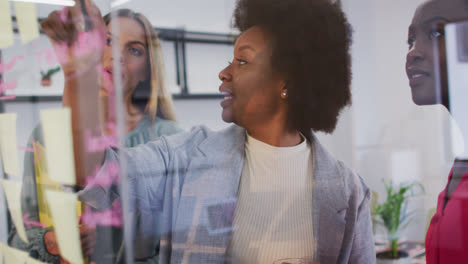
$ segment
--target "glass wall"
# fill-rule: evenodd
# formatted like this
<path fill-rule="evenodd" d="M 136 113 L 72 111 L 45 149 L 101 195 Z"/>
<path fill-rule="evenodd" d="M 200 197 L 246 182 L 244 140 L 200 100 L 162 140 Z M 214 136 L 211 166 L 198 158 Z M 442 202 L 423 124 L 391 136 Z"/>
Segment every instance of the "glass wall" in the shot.
<path fill-rule="evenodd" d="M 265 5 L 265 0 L 239 0 L 255 4 L 237 12 L 238 19 L 253 21 L 260 31 L 236 27 L 234 15 L 237 0 L 209 1 L 80 0 L 0 1 L 0 260 L 4 263 L 357 263 L 406 258 L 412 263 L 463 263 L 468 257 L 468 235 L 464 226 L 468 217 L 466 181 L 468 123 L 466 118 L 468 38 L 468 5 L 463 0 L 403 1 L 344 0 L 332 6 L 327 0 L 285 2 Z M 345 14 L 352 31 L 350 50 L 343 25 L 339 9 Z M 323 121 L 337 120 L 335 129 L 324 129 Z M 349 88 L 352 96 L 352 105 L 345 99 Z M 353 72 L 347 83 L 347 70 Z M 330 118 L 333 106 L 337 116 Z"/>

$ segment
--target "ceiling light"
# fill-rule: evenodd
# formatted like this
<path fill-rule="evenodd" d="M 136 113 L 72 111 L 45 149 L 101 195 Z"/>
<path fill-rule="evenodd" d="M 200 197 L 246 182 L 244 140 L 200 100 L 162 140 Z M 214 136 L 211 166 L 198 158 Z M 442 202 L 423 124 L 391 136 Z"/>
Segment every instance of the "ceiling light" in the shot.
<path fill-rule="evenodd" d="M 113 8 L 117 6 L 119 6 L 125 3 L 129 2 L 129 0 L 115 0 L 111 2 L 111 8 Z"/>
<path fill-rule="evenodd" d="M 20 2 L 36 3 L 45 4 L 55 5 L 68 6 L 73 6 L 75 5 L 75 1 L 71 0 L 11 0 L 9 1 Z"/>

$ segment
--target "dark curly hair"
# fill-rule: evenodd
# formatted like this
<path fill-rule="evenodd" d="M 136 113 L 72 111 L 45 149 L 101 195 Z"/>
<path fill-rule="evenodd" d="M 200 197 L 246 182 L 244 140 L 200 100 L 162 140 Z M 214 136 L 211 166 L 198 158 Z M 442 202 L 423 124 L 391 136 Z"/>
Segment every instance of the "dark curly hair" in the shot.
<path fill-rule="evenodd" d="M 351 27 L 339 6 L 330 2 L 330 0 L 238 0 L 234 15 L 234 27 L 243 32 L 253 26 L 258 26 L 269 35 L 272 52 L 272 69 L 286 77 L 286 87 L 288 91 L 288 118 L 291 126 L 303 133 L 311 130 L 331 133 L 335 129 L 340 111 L 351 102 L 350 82 L 351 78 L 351 61 L 349 51 L 351 43 Z"/>

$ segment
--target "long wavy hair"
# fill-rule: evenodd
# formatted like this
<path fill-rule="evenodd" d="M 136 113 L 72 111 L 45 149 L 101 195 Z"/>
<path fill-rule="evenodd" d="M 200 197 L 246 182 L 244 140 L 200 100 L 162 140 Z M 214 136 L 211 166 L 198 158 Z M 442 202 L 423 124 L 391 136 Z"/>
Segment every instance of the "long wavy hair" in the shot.
<path fill-rule="evenodd" d="M 169 120 L 176 120 L 173 104 L 172 97 L 166 86 L 165 75 L 165 70 L 161 45 L 156 31 L 146 17 L 140 13 L 135 12 L 129 9 L 119 9 L 109 13 L 103 17 L 105 24 L 108 25 L 113 17 L 124 17 L 132 19 L 139 23 L 144 29 L 148 52 L 149 57 L 148 62 L 150 76 L 147 80 L 138 84 L 137 87 L 132 87 L 132 103 L 141 110 L 149 115 L 150 118 L 153 122 L 156 116 Z"/>

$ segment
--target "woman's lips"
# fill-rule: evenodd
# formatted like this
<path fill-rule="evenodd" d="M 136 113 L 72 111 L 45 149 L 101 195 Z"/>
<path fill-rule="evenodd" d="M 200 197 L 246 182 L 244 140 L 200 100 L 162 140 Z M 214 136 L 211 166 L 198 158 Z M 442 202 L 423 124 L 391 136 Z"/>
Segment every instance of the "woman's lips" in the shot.
<path fill-rule="evenodd" d="M 230 105 L 234 97 L 232 93 L 228 91 L 221 91 L 221 93 L 224 97 L 225 98 L 221 101 L 220 105 L 224 108 Z"/>
<path fill-rule="evenodd" d="M 418 69 L 413 68 L 409 68 L 408 70 L 407 68 L 407 74 L 409 81 L 411 87 L 417 86 L 421 84 L 427 80 L 429 77 L 430 79 L 430 75 L 428 72 Z"/>
<path fill-rule="evenodd" d="M 103 71 L 102 72 L 105 78 L 111 81 L 113 81 L 113 68 L 111 67 L 104 67 Z"/>
<path fill-rule="evenodd" d="M 113 75 L 112 71 L 105 70 L 105 72 L 104 72 L 106 76 L 106 77 L 112 81 L 113 81 Z"/>
<path fill-rule="evenodd" d="M 420 85 L 428 79 L 430 77 L 427 75 L 419 74 L 415 74 L 409 78 L 409 83 L 411 87 L 414 87 Z"/>

